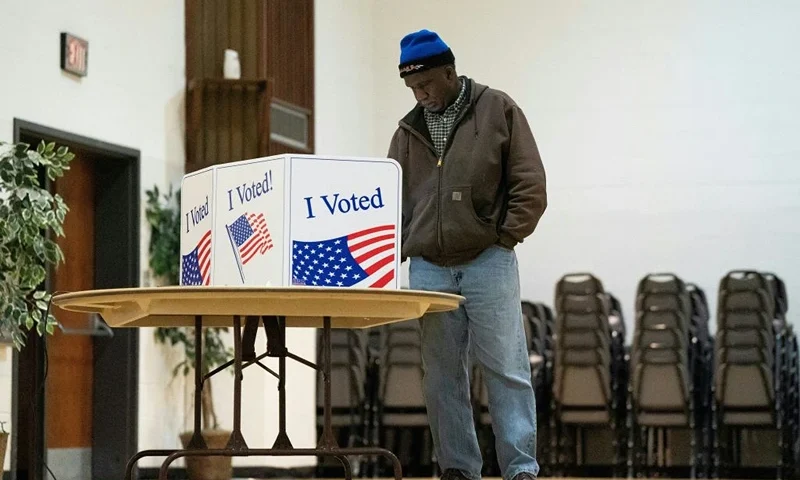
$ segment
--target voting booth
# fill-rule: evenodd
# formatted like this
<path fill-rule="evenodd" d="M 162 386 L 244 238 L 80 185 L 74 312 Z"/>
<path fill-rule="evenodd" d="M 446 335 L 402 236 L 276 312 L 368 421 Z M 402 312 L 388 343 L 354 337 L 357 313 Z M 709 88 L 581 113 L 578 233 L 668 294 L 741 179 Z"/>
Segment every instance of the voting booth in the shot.
<path fill-rule="evenodd" d="M 279 155 L 212 166 L 183 176 L 181 191 L 181 285 L 244 286 L 306 286 L 398 289 L 399 285 L 402 175 L 399 163 L 387 158 L 353 158 L 307 155 Z"/>

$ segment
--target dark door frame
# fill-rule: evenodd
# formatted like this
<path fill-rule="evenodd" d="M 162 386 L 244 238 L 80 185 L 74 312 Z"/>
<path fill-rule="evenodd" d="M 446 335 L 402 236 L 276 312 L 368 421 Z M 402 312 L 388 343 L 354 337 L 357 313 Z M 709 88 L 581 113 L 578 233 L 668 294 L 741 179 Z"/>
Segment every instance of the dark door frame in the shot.
<path fill-rule="evenodd" d="M 95 223 L 95 288 L 139 287 L 140 258 L 140 151 L 73 134 L 16 118 L 13 123 L 13 142 L 40 140 L 71 146 L 77 146 L 102 156 L 104 161 L 95 163 L 96 198 Z M 112 337 L 95 337 L 93 344 L 94 365 L 93 402 L 92 478 L 96 480 L 117 479 L 124 477 L 126 460 L 136 452 L 138 441 L 138 329 L 117 329 Z M 12 480 L 43 480 L 43 460 L 45 456 L 44 413 L 44 388 L 46 361 L 46 341 L 33 334 L 28 337 L 26 349 L 14 353 L 12 411 L 14 422 L 11 442 Z"/>

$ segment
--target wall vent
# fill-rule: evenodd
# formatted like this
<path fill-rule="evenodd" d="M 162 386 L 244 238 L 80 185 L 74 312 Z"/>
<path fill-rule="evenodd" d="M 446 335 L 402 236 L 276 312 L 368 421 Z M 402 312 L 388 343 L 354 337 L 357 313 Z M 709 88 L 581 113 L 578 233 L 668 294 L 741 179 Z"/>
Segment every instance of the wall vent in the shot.
<path fill-rule="evenodd" d="M 308 143 L 309 131 L 309 114 L 308 110 L 280 101 L 272 100 L 270 108 L 270 139 L 275 142 L 302 150 L 310 150 Z"/>

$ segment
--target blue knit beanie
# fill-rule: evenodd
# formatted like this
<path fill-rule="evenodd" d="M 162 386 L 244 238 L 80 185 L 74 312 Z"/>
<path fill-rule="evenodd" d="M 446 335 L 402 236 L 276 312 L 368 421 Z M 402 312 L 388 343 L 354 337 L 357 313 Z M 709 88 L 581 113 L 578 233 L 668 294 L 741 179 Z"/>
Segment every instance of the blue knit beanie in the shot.
<path fill-rule="evenodd" d="M 399 68 L 401 78 L 414 73 L 418 73 L 436 67 L 450 64 L 454 64 L 455 59 L 451 50 L 435 32 L 424 29 L 419 31 L 408 34 L 401 40 L 400 45 L 401 51 Z"/>

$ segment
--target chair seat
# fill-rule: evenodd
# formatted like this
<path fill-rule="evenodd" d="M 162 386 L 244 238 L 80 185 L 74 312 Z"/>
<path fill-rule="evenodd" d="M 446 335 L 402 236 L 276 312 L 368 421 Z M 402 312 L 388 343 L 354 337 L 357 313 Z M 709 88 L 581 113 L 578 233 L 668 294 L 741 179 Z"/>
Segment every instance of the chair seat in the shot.
<path fill-rule="evenodd" d="M 723 423 L 727 425 L 753 426 L 762 425 L 775 425 L 774 413 L 766 411 L 762 411 L 760 412 L 725 412 L 723 416 Z"/>
<path fill-rule="evenodd" d="M 689 418 L 687 413 L 681 412 L 653 412 L 645 411 L 637 414 L 637 422 L 639 425 L 653 427 L 672 427 L 689 426 Z"/>
<path fill-rule="evenodd" d="M 608 424 L 610 421 L 609 413 L 607 409 L 598 410 L 562 410 L 560 418 L 563 423 L 572 424 Z"/>

